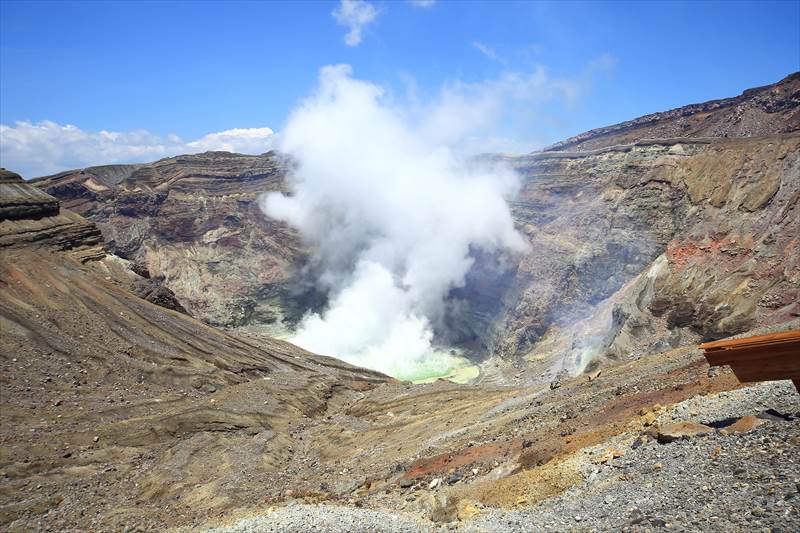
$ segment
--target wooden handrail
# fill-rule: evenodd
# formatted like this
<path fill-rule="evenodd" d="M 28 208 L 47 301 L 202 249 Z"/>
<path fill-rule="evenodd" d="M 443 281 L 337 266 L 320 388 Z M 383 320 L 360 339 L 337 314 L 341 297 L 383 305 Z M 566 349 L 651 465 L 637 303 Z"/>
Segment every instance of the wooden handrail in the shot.
<path fill-rule="evenodd" d="M 722 349 L 735 349 L 752 346 L 779 344 L 787 342 L 800 342 L 800 330 L 792 330 L 776 333 L 736 339 L 725 339 L 701 344 L 699 348 L 706 351 Z"/>
<path fill-rule="evenodd" d="M 704 354 L 710 365 L 715 366 L 730 365 L 740 382 L 751 382 L 791 379 L 800 393 L 800 330 L 792 330 L 772 334 L 702 343 L 699 347 L 704 350 Z"/>

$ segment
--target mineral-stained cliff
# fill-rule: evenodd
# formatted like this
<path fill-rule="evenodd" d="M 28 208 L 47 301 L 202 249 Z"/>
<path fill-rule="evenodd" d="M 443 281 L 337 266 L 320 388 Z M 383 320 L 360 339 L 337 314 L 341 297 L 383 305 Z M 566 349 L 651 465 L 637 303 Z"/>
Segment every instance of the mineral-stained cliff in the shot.
<path fill-rule="evenodd" d="M 523 180 L 521 194 L 511 202 L 516 224 L 532 245 L 529 254 L 509 260 L 479 256 L 464 288 L 455 290 L 447 340 L 472 349 L 475 354 L 497 354 L 519 366 L 583 369 L 591 359 L 654 352 L 703 338 L 716 338 L 794 318 L 798 313 L 798 232 L 800 74 L 796 73 L 773 85 L 749 90 L 738 97 L 693 105 L 592 131 L 530 155 L 501 158 L 516 169 Z M 151 164 L 87 168 L 35 180 L 36 185 L 99 225 L 111 251 L 162 279 L 189 312 L 209 323 L 230 326 L 250 324 L 291 326 L 306 310 L 321 306 L 325 299 L 300 276 L 307 253 L 292 229 L 266 217 L 257 209 L 257 195 L 270 191 L 288 192 L 286 163 L 273 153 L 256 156 L 211 152 L 165 159 Z"/>
<path fill-rule="evenodd" d="M 492 327 L 492 352 L 579 370 L 599 356 L 613 357 L 659 351 L 695 340 L 724 337 L 760 325 L 782 323 L 799 316 L 800 276 L 798 269 L 800 221 L 800 73 L 793 73 L 775 84 L 747 90 L 741 96 L 692 105 L 593 130 L 548 147 L 544 151 L 508 160 L 525 178 L 523 191 L 515 206 L 515 216 L 533 244 L 533 253 L 519 262 L 514 283 L 505 290 L 504 310 Z"/>
<path fill-rule="evenodd" d="M 538 359 L 553 351 L 582 358 L 575 367 L 587 364 L 586 358 L 597 355 L 619 356 L 633 352 L 657 351 L 700 338 L 720 338 L 762 325 L 785 322 L 800 315 L 800 242 L 800 134 L 786 134 L 759 138 L 698 140 L 668 139 L 578 153 L 544 152 L 510 161 L 527 179 L 514 208 L 520 226 L 532 244 L 532 253 L 519 261 L 514 280 L 505 293 L 505 308 L 494 328 L 496 353 Z"/>

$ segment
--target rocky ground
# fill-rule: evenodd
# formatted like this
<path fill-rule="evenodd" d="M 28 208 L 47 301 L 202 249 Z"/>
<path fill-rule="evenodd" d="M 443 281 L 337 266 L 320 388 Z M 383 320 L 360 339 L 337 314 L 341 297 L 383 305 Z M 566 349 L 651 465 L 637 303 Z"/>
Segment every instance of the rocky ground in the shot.
<path fill-rule="evenodd" d="M 295 531 L 346 532 L 366 532 L 407 533 L 440 529 L 447 530 L 444 526 L 438 528 L 429 521 L 421 519 L 412 515 L 381 510 L 377 511 L 342 506 L 294 504 L 273 511 L 265 515 L 240 521 L 233 526 L 210 529 L 206 533 L 257 533 Z"/>
<path fill-rule="evenodd" d="M 486 506 L 476 501 L 452 499 L 453 520 L 436 522 L 423 515 L 329 505 L 306 505 L 294 500 L 283 506 L 270 508 L 267 513 L 208 531 L 216 533 L 260 532 L 298 530 L 331 531 L 439 531 L 460 530 L 473 532 L 554 531 L 642 531 L 663 530 L 686 531 L 797 531 L 800 525 L 800 397 L 791 382 L 774 382 L 690 399 L 659 410 L 651 432 L 655 439 L 628 430 L 604 443 L 579 450 L 575 461 L 581 480 L 557 495 L 531 505 L 521 496 L 510 509 Z M 706 422 L 707 435 L 678 438 L 671 442 L 659 442 L 659 436 L 675 433 L 670 424 L 686 421 Z"/>
<path fill-rule="evenodd" d="M 623 439 L 612 454 L 620 456 L 588 470 L 585 480 L 556 498 L 544 502 L 532 509 L 489 512 L 466 525 L 465 531 L 530 531 L 534 530 L 635 531 L 666 529 L 677 531 L 797 531 L 800 525 L 800 398 L 790 381 L 766 384 L 681 402 L 667 411 L 659 420 L 692 419 L 716 425 L 732 423 L 732 417 L 756 416 L 758 427 L 744 433 L 722 428 L 700 437 L 683 438 L 667 443 L 635 440 L 630 445 Z M 588 454 L 605 452 L 601 449 L 588 450 Z M 787 417 L 771 415 L 769 408 Z"/>

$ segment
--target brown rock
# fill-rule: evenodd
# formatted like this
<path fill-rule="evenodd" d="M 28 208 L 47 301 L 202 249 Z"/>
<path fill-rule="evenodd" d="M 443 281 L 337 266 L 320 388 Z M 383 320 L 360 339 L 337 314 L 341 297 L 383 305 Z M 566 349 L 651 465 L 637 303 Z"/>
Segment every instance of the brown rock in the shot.
<path fill-rule="evenodd" d="M 751 431 L 763 424 L 764 420 L 760 419 L 755 416 L 749 415 L 742 417 L 733 424 L 721 430 L 721 434 L 742 433 L 746 433 Z"/>
<path fill-rule="evenodd" d="M 677 440 L 707 435 L 713 432 L 713 428 L 702 424 L 691 422 L 680 422 L 678 423 L 668 424 L 661 426 L 658 430 L 657 437 L 658 443 L 668 443 Z"/>
<path fill-rule="evenodd" d="M 599 462 L 602 463 L 607 463 L 614 459 L 622 457 L 625 455 L 625 451 L 617 449 L 611 448 L 604 454 L 600 457 Z"/>

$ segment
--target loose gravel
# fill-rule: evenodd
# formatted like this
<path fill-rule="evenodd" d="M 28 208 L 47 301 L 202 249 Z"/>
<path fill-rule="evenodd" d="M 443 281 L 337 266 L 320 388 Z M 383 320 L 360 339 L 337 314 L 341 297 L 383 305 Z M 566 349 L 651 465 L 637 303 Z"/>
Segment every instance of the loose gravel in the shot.
<path fill-rule="evenodd" d="M 229 528 L 213 529 L 209 533 L 254 533 L 286 531 L 357 532 L 463 531 L 477 533 L 539 531 L 592 531 L 765 532 L 800 532 L 800 397 L 790 382 L 772 382 L 714 395 L 692 398 L 661 413 L 658 420 L 663 423 L 680 420 L 714 423 L 746 415 L 757 415 L 770 408 L 791 418 L 766 417 L 762 425 L 746 434 L 723 434 L 718 431 L 707 436 L 660 444 L 653 440 L 626 445 L 623 456 L 603 464 L 591 465 L 583 481 L 560 495 L 541 502 L 537 506 L 515 510 L 491 509 L 465 523 L 438 525 L 409 514 L 327 505 L 291 505 L 262 516 L 241 521 Z"/>
<path fill-rule="evenodd" d="M 800 396 L 789 381 L 762 384 L 718 395 L 694 398 L 681 403 L 661 416 L 662 421 L 677 420 L 692 420 L 710 423 L 733 417 L 760 413 L 769 408 L 795 417 L 790 421 L 770 419 L 750 433 L 725 435 L 718 432 L 708 436 L 662 444 L 653 441 L 626 449 L 623 457 L 601 466 L 583 482 L 555 498 L 542 502 L 537 507 L 514 511 L 494 510 L 470 522 L 463 530 L 471 532 L 544 531 L 620 531 L 765 532 L 800 532 Z"/>
<path fill-rule="evenodd" d="M 690 421 L 708 424 L 747 415 L 756 415 L 771 408 L 782 413 L 796 413 L 800 411 L 800 396 L 791 381 L 782 381 L 758 383 L 747 387 L 717 394 L 690 398 L 674 406 L 658 418 L 658 423 L 667 423 L 677 421 Z"/>
<path fill-rule="evenodd" d="M 431 522 L 423 521 L 411 515 L 386 511 L 362 509 L 351 507 L 331 505 L 292 505 L 280 508 L 268 514 L 240 521 L 231 527 L 208 530 L 206 533 L 248 533 L 289 532 L 354 533 L 371 532 L 406 533 L 437 530 Z"/>

